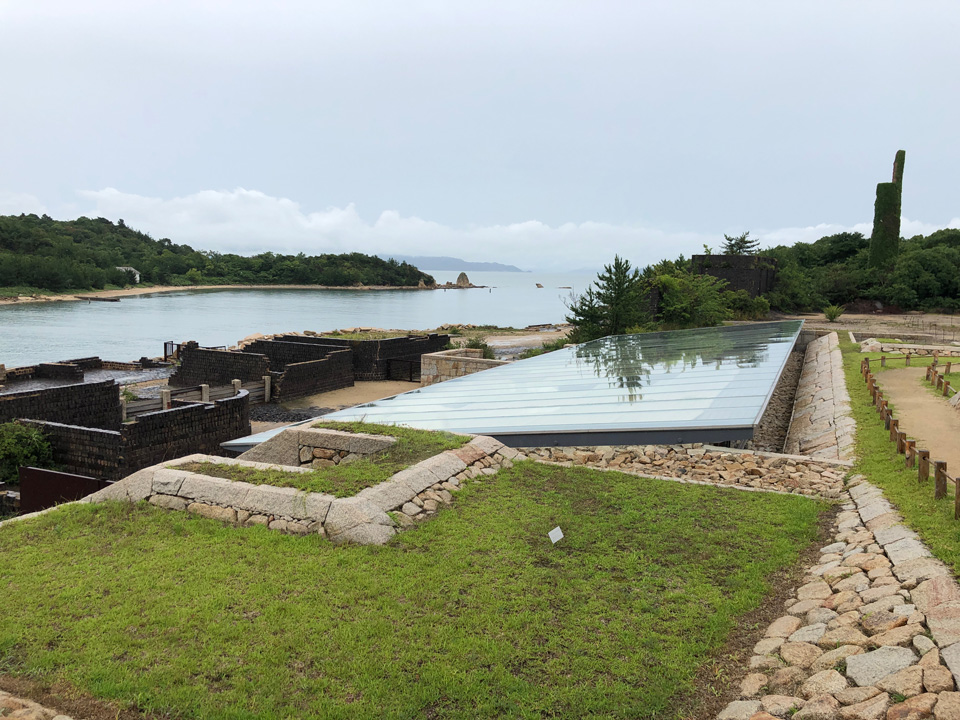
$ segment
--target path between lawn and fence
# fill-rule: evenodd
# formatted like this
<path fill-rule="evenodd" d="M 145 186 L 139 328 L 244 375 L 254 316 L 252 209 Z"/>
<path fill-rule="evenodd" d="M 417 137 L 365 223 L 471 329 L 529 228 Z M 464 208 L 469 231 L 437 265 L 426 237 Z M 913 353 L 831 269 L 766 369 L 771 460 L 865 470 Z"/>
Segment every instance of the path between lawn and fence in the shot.
<path fill-rule="evenodd" d="M 929 384 L 924 382 L 926 369 L 922 367 L 888 369 L 876 377 L 886 399 L 895 406 L 900 429 L 915 438 L 918 446 L 929 449 L 932 457 L 947 462 L 947 466 L 955 472 L 960 472 L 960 413 L 950 405 L 948 401 L 932 392 Z"/>

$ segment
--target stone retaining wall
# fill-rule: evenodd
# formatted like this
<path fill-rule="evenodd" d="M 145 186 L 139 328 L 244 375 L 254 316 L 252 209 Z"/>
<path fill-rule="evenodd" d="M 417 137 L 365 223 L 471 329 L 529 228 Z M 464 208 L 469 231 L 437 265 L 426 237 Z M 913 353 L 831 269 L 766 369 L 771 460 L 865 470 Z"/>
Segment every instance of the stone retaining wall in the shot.
<path fill-rule="evenodd" d="M 741 487 L 831 498 L 840 497 L 849 462 L 823 461 L 806 457 L 705 446 L 698 444 L 668 446 L 623 446 L 522 448 L 532 458 L 569 466 L 584 466 L 636 473 L 644 476 Z"/>
<path fill-rule="evenodd" d="M 717 716 L 718 720 L 767 720 L 791 717 L 795 720 L 955 720 L 960 717 L 960 693 L 955 691 L 960 680 L 960 589 L 947 567 L 935 559 L 876 488 L 856 477 L 835 525 L 835 542 L 822 548 L 818 564 L 808 569 L 802 585 L 785 604 L 786 614 L 773 622 L 755 647 L 748 674 L 742 680 L 739 699 L 732 702 Z"/>
<path fill-rule="evenodd" d="M 214 478 L 178 469 L 181 465 L 197 462 L 212 462 L 308 473 L 310 468 L 293 467 L 201 455 L 193 455 L 142 470 L 86 498 L 80 502 L 99 502 L 109 500 L 146 501 L 169 510 L 184 510 L 214 519 L 246 526 L 260 524 L 274 530 L 298 535 L 321 534 L 335 543 L 384 544 L 400 530 L 431 517 L 442 506 L 452 502 L 454 493 L 467 481 L 496 472 L 499 467 L 509 467 L 520 453 L 491 438 L 480 435 L 461 448 L 442 453 L 399 472 L 386 481 L 348 498 Z"/>
<path fill-rule="evenodd" d="M 286 466 L 320 468 L 378 454 L 394 444 L 396 439 L 389 436 L 346 432 L 322 428 L 299 427 L 286 430 L 240 455 L 237 459 Z"/>
<path fill-rule="evenodd" d="M 459 348 L 421 355 L 420 359 L 421 365 L 421 386 L 424 386 L 464 376 L 510 363 L 508 361 L 486 359 L 482 358 L 483 350 L 471 348 Z"/>
<path fill-rule="evenodd" d="M 923 357 L 932 356 L 936 353 L 939 357 L 960 357 L 960 346 L 952 345 L 933 345 L 881 342 L 873 338 L 860 342 L 861 352 L 881 352 L 893 355 L 906 354 Z"/>
<path fill-rule="evenodd" d="M 850 415 L 850 400 L 845 383 L 842 357 L 836 332 L 812 340 L 807 346 L 803 367 L 797 389 L 794 405 L 794 409 L 785 447 L 787 453 L 811 456 L 818 459 L 851 460 L 853 453 L 855 422 Z"/>

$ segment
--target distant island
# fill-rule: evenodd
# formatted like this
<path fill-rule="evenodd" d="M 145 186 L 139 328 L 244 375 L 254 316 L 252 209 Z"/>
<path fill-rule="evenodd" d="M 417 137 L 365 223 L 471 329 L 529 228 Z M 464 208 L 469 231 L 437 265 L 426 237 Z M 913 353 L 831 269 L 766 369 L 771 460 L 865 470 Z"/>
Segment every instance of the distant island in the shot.
<path fill-rule="evenodd" d="M 387 255 L 382 254 L 378 256 L 385 260 L 391 258 L 399 262 L 409 264 L 426 271 L 468 271 L 515 272 L 529 272 L 513 266 L 495 262 L 474 262 L 446 256 L 415 256 L 391 254 Z"/>
<path fill-rule="evenodd" d="M 365 286 L 427 288 L 435 285 L 435 279 L 409 263 L 358 253 L 307 255 L 284 255 L 267 252 L 248 257 L 230 253 L 197 250 L 185 244 L 177 244 L 166 238 L 155 240 L 147 234 L 127 227 L 121 218 L 115 223 L 107 219 L 81 217 L 71 221 L 57 221 L 46 215 L 22 214 L 18 216 L 0 216 L 0 295 L 7 296 L 120 288 L 131 285 L 158 285 L 184 287 L 239 285 L 278 285 L 356 287 Z"/>

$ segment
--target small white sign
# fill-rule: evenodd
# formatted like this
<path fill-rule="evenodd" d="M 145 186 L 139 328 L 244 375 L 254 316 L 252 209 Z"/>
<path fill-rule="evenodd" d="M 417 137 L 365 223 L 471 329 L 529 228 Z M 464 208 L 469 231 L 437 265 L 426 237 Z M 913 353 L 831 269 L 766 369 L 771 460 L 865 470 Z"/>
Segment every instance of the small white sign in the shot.
<path fill-rule="evenodd" d="M 553 544 L 555 544 L 564 537 L 563 532 L 559 526 L 549 532 L 548 535 L 551 540 Z"/>

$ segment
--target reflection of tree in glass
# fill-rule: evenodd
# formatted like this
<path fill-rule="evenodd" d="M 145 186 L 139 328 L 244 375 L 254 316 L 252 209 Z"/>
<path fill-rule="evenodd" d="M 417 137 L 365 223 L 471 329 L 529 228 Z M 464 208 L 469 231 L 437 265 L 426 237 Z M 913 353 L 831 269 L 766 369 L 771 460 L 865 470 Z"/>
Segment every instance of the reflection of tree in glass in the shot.
<path fill-rule="evenodd" d="M 757 337 L 757 327 L 745 326 L 741 328 L 705 328 L 696 330 L 619 336 L 604 338 L 576 346 L 575 359 L 591 363 L 597 376 L 611 378 L 611 386 L 628 390 L 627 400 L 634 402 L 642 399 L 641 388 L 648 384 L 652 370 L 660 369 L 668 373 L 679 366 L 682 371 L 702 365 L 711 365 L 717 369 L 732 363 L 740 368 L 757 367 L 769 359 L 768 348 L 770 344 L 784 341 L 791 337 L 797 328 L 792 325 L 773 331 L 769 336 Z"/>

